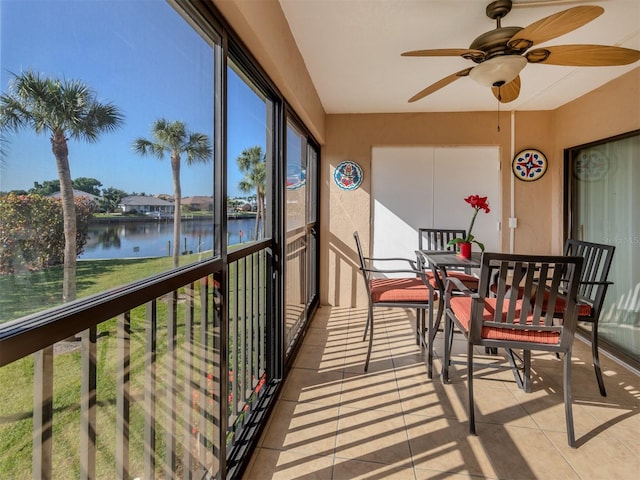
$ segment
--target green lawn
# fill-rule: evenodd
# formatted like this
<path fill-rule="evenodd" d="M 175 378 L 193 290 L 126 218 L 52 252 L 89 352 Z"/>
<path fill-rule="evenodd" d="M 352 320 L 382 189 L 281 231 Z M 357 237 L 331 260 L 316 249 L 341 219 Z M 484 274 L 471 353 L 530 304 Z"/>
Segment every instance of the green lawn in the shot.
<path fill-rule="evenodd" d="M 0 275 L 0 323 L 15 319 L 56 305 L 61 304 L 62 280 L 62 266 L 57 266 L 41 271 L 20 273 L 11 275 Z M 148 259 L 125 259 L 78 261 L 77 266 L 77 298 L 82 298 L 163 272 L 172 268 L 172 257 L 161 257 Z M 197 260 L 199 256 L 195 254 L 181 257 L 183 265 Z"/>
<path fill-rule="evenodd" d="M 33 379 L 33 357 L 29 356 L 0 369 L 0 479 L 31 479 Z M 78 454 L 80 445 L 80 353 L 78 350 L 54 356 L 54 393 L 53 478 L 79 478 Z M 114 478 L 115 458 L 115 409 L 117 370 L 116 357 L 116 320 L 110 320 L 98 326 L 97 423 L 97 478 Z M 46 271 L 0 277 L 0 310 L 5 321 L 60 303 L 62 268 L 53 268 Z M 171 257 L 151 259 L 85 261 L 78 263 L 78 299 L 171 269 Z M 142 477 L 144 413 L 141 400 L 144 396 L 145 306 L 131 311 L 131 348 L 130 381 L 132 402 L 130 423 L 131 439 L 131 473 Z M 158 300 L 158 343 L 157 360 L 158 402 L 157 413 L 160 426 L 164 420 L 165 380 L 168 374 L 165 370 L 167 302 Z M 188 348 L 183 345 L 185 301 L 178 301 L 179 366 Z M 163 428 L 158 428 L 157 447 L 161 460 L 164 447 Z M 179 405 L 188 405 L 191 400 L 181 387 Z M 185 265 L 198 259 L 194 254 L 193 258 L 183 257 Z M 199 319 L 199 301 L 195 301 L 195 318 Z M 208 369 L 203 363 L 199 370 L 202 375 Z M 184 376 L 184 368 L 179 368 L 178 376 Z M 199 297 L 198 292 L 193 292 L 193 297 Z"/>

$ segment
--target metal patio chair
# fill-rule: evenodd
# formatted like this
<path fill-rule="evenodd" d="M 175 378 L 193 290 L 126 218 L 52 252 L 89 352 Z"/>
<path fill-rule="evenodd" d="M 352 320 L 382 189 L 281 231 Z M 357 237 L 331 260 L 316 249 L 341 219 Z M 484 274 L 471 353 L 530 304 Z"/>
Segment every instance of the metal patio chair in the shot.
<path fill-rule="evenodd" d="M 476 434 L 473 385 L 474 363 L 474 346 L 523 351 L 521 371 L 515 371 L 525 391 L 529 390 L 530 378 L 531 350 L 564 353 L 563 386 L 568 442 L 571 447 L 575 446 L 572 410 L 571 379 L 571 352 L 578 318 L 577 303 L 578 286 L 583 264 L 582 256 L 538 256 L 492 253 L 484 252 L 482 262 L 478 292 L 471 292 L 457 278 L 448 278 L 446 294 L 445 347 L 442 377 L 444 383 L 448 383 L 448 371 L 451 353 L 448 340 L 452 336 L 454 324 L 467 339 L 467 367 L 469 426 L 471 434 Z M 560 301 L 563 305 L 562 311 L 555 312 L 555 307 Z M 489 286 L 492 281 L 496 282 L 495 292 L 491 292 Z M 546 295 L 538 294 L 543 289 Z M 452 294 L 454 288 L 460 292 Z"/>
<path fill-rule="evenodd" d="M 430 314 L 430 322 L 433 322 L 432 302 L 437 299 L 437 295 L 428 281 L 424 270 L 418 269 L 415 260 L 404 258 L 374 258 L 364 256 L 358 232 L 353 233 L 358 253 L 360 265 L 368 298 L 368 314 L 363 339 L 369 334 L 368 350 L 364 368 L 365 373 L 368 369 L 373 345 L 374 327 L 374 321 L 373 308 L 378 307 L 390 307 L 416 309 L 416 343 L 422 346 L 424 337 L 420 333 L 424 331 L 426 310 Z M 383 269 L 374 267 L 373 262 L 383 263 L 391 261 L 407 262 L 407 269 Z M 402 274 L 402 278 L 395 278 L 398 274 Z M 429 366 L 429 377 L 431 377 L 431 366 Z M 385 277 L 392 274 L 394 278 Z"/>
<path fill-rule="evenodd" d="M 613 284 L 608 278 L 613 256 L 615 251 L 615 246 L 571 239 L 567 239 L 564 248 L 564 256 L 579 256 L 584 258 L 582 273 L 578 288 L 578 321 L 591 323 L 591 339 L 593 364 L 600 394 L 606 397 L 606 391 L 601 370 L 598 349 L 598 324 L 608 286 Z M 556 315 L 562 316 L 564 308 L 562 301 L 556 303 L 555 308 Z"/>

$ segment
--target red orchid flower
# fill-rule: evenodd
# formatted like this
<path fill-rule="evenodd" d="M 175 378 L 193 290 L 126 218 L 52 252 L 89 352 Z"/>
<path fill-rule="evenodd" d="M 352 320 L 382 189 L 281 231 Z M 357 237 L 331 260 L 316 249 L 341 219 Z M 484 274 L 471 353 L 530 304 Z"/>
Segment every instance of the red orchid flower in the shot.
<path fill-rule="evenodd" d="M 478 195 L 471 195 L 464 199 L 474 210 L 470 225 L 465 238 L 456 238 L 447 243 L 450 245 L 454 245 L 458 243 L 476 243 L 484 253 L 484 244 L 476 240 L 472 233 L 473 226 L 477 215 L 480 210 L 484 210 L 486 214 L 490 212 L 490 208 L 488 202 L 488 197 L 481 197 Z"/>

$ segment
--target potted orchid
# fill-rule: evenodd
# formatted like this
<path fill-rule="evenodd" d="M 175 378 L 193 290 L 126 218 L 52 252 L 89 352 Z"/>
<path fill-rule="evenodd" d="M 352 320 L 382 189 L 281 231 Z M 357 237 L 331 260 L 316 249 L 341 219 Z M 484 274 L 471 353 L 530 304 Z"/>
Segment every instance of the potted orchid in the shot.
<path fill-rule="evenodd" d="M 455 238 L 447 243 L 451 246 L 456 245 L 459 249 L 461 257 L 470 258 L 471 254 L 471 245 L 474 243 L 479 246 L 481 251 L 484 252 L 484 244 L 476 240 L 472 233 L 473 226 L 478 213 L 480 210 L 484 210 L 488 214 L 490 210 L 487 200 L 488 197 L 481 197 L 478 195 L 471 195 L 463 200 L 469 203 L 474 210 L 470 225 L 465 238 Z"/>

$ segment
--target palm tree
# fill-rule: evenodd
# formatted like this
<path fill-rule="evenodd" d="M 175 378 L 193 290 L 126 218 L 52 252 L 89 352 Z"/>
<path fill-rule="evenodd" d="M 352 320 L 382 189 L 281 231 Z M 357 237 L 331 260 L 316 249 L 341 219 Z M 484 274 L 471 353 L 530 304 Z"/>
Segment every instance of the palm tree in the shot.
<path fill-rule="evenodd" d="M 49 134 L 53 153 L 55 157 L 60 185 L 65 240 L 64 259 L 63 302 L 74 300 L 76 296 L 76 259 L 77 255 L 76 238 L 76 215 L 69 161 L 68 139 L 81 140 L 93 143 L 98 141 L 101 133 L 113 131 L 122 125 L 124 118 L 116 106 L 110 103 L 101 103 L 97 101 L 95 93 L 80 81 L 45 77 L 30 70 L 19 75 L 15 75 L 8 92 L 0 96 L 0 131 L 17 131 L 23 128 L 32 129 L 36 134 Z"/>
<path fill-rule="evenodd" d="M 237 157 L 236 161 L 241 173 L 245 173 L 245 177 L 240 181 L 238 186 L 241 191 L 247 193 L 256 192 L 257 211 L 255 229 L 255 239 L 258 239 L 260 221 L 262 220 L 262 238 L 264 238 L 265 229 L 264 214 L 264 206 L 266 186 L 266 160 L 260 146 L 254 146 L 242 151 L 241 155 Z"/>
<path fill-rule="evenodd" d="M 180 238 L 181 234 L 181 187 L 180 180 L 181 154 L 185 152 L 187 166 L 196 163 L 206 163 L 212 160 L 212 148 L 208 136 L 202 133 L 187 133 L 186 125 L 180 121 L 170 122 L 163 118 L 155 121 L 151 128 L 154 141 L 143 138 L 139 138 L 134 141 L 133 149 L 142 156 L 151 155 L 163 160 L 165 152 L 170 154 L 173 182 L 174 204 L 174 229 L 173 252 L 173 265 L 175 269 L 179 264 Z"/>

